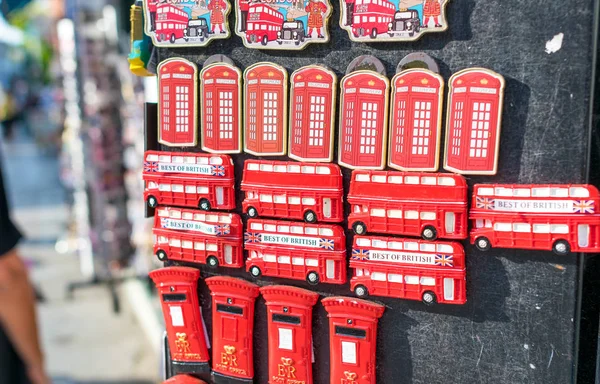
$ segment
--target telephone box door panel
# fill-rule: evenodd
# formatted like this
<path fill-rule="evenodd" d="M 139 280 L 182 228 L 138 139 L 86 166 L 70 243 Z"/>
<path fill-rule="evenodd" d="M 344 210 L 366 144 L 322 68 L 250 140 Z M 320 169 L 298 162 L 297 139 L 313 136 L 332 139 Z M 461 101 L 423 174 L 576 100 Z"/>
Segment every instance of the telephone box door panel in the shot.
<path fill-rule="evenodd" d="M 226 63 L 216 63 L 203 68 L 200 74 L 202 97 L 202 109 L 203 113 L 201 117 L 202 149 L 211 153 L 241 153 L 241 110 L 242 104 L 241 81 L 242 77 L 241 72 L 237 67 Z"/>
<path fill-rule="evenodd" d="M 247 68 L 244 73 L 245 93 L 245 103 L 244 152 L 256 155 L 284 155 L 286 151 L 287 109 L 287 73 L 284 68 L 272 63 L 258 63 Z"/>
<path fill-rule="evenodd" d="M 447 111 L 446 146 L 444 168 L 450 171 L 462 174 L 476 174 L 487 175 L 496 174 L 497 168 L 503 98 L 505 81 L 501 75 L 486 69 L 473 68 L 461 71 L 451 77 Z"/>
<path fill-rule="evenodd" d="M 158 67 L 159 106 L 158 110 L 159 124 L 159 132 L 158 139 L 160 143 L 169 146 L 178 146 L 182 147 L 195 146 L 197 142 L 197 69 L 195 64 L 181 58 L 174 58 L 162 62 Z"/>
<path fill-rule="evenodd" d="M 441 118 L 443 95 L 443 81 L 442 77 L 428 70 L 422 69 L 411 69 L 397 74 L 392 80 L 392 88 L 389 139 L 390 143 L 389 150 L 388 165 L 393 168 L 401 170 L 420 171 L 437 171 L 438 165 L 441 125 Z"/>

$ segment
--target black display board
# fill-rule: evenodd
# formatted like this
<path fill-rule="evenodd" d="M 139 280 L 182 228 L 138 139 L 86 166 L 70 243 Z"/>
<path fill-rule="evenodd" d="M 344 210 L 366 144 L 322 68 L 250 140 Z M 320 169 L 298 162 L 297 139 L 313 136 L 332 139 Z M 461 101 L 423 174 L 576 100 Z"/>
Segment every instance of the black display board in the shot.
<path fill-rule="evenodd" d="M 467 177 L 470 186 L 476 183 L 582 183 L 587 181 L 589 167 L 590 123 L 597 11 L 597 2 L 592 0 L 572 0 L 568 2 L 502 0 L 454 0 L 447 7 L 449 31 L 439 34 L 427 34 L 415 43 L 373 44 L 353 43 L 339 26 L 339 4 L 335 4 L 329 27 L 332 37 L 328 44 L 311 46 L 300 52 L 261 51 L 245 48 L 238 36 L 214 42 L 207 48 L 160 48 L 155 55 L 158 62 L 170 57 L 185 57 L 201 66 L 208 56 L 219 53 L 231 57 L 242 70 L 255 62 L 270 61 L 284 66 L 290 73 L 304 65 L 322 63 L 333 69 L 340 79 L 351 60 L 360 55 L 371 54 L 382 60 L 391 78 L 399 61 L 409 52 L 424 51 L 436 59 L 446 80 L 455 72 L 468 67 L 481 66 L 503 74 L 506 84 L 498 174 L 494 176 Z M 498 249 L 483 254 L 464 241 L 467 256 L 468 302 L 463 306 L 442 305 L 427 307 L 421 303 L 387 298 L 370 298 L 385 305 L 386 310 L 379 324 L 377 359 L 377 383 L 390 384 L 542 383 L 547 384 L 592 383 L 595 359 L 598 319 L 597 306 L 581 321 L 580 310 L 585 261 L 591 257 L 574 254 L 562 258 L 550 252 Z M 329 333 L 326 312 L 318 303 L 314 311 L 314 379 L 317 384 L 329 383 Z M 265 302 L 260 297 L 257 302 L 254 336 L 256 383 L 267 383 L 267 329 Z M 348 284 L 340 286 L 322 284 L 315 289 L 324 296 L 351 295 Z M 211 334 L 210 294 L 201 281 L 199 293 L 208 329 Z M 239 214 L 243 197 L 239 187 L 244 159 L 252 156 L 234 154 Z M 246 271 L 221 268 L 217 271 L 202 267 L 202 275 L 227 274 L 251 280 Z M 559 33 L 565 34 L 562 48 L 553 54 L 545 53 L 546 43 Z M 306 283 L 263 277 L 258 285 L 288 284 L 311 289 Z M 350 171 L 343 169 L 347 194 Z M 230 14 L 229 25 L 234 26 L 234 17 Z M 347 231 L 348 244 L 353 236 Z"/>

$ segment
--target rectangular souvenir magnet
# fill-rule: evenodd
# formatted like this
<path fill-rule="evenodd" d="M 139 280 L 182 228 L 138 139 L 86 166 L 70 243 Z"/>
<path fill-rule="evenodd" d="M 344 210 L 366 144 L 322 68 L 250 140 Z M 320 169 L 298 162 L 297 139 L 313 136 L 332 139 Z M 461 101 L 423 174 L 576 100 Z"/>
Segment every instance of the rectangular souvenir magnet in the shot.
<path fill-rule="evenodd" d="M 313 354 L 312 335 L 312 308 L 317 302 L 319 295 L 311 291 L 289 286 L 264 286 L 260 291 L 266 303 L 268 320 L 268 346 L 269 384 L 312 384 L 312 358 Z"/>
<path fill-rule="evenodd" d="M 169 260 L 205 264 L 213 268 L 220 267 L 240 268 L 243 264 L 243 254 L 242 239 L 243 227 L 241 219 L 237 214 L 218 212 L 207 212 L 199 210 L 170 207 L 158 207 L 155 212 L 153 233 L 154 251 L 160 261 Z"/>
<path fill-rule="evenodd" d="M 255 279 L 263 275 L 298 280 L 304 280 L 313 286 L 321 283 L 342 284 L 346 283 L 346 240 L 343 228 L 337 225 L 317 224 L 309 224 L 298 222 L 250 219 L 247 224 L 247 231 L 245 235 L 245 250 L 249 253 L 246 262 L 246 269 Z"/>
<path fill-rule="evenodd" d="M 145 0 L 144 5 L 146 24 L 145 33 L 151 37 L 154 45 L 158 47 L 200 47 L 207 46 L 212 40 L 229 38 L 230 34 L 227 18 L 231 8 L 228 0 L 198 0 L 194 1 L 182 0 L 173 0 L 169 1 L 159 0 Z"/>
<path fill-rule="evenodd" d="M 600 214 L 598 210 L 600 199 L 598 190 L 594 185 L 576 184 L 529 184 L 523 185 L 501 184 L 477 184 L 473 187 L 472 202 L 469 217 L 472 224 L 469 240 L 481 251 L 487 251 L 493 247 L 504 248 L 550 250 L 559 255 L 566 255 L 572 252 L 585 252 L 596 253 L 600 251 Z"/>
<path fill-rule="evenodd" d="M 352 255 L 349 265 L 353 273 L 350 283 L 350 288 L 358 297 L 377 296 L 382 296 L 421 301 L 427 305 L 432 305 L 437 303 L 452 304 L 464 304 L 466 300 L 466 275 L 464 250 L 461 244 L 457 242 L 430 241 L 393 237 L 355 236 L 353 240 Z"/>
<path fill-rule="evenodd" d="M 242 210 L 251 218 L 263 216 L 302 220 L 312 224 L 318 221 L 329 222 L 343 222 L 343 182 L 340 168 L 336 164 L 326 163 L 303 163 L 279 161 L 257 160 L 247 159 L 244 165 L 241 188 L 245 193 L 245 198 L 242 203 Z"/>
<path fill-rule="evenodd" d="M 347 199 L 352 208 L 348 220 L 348 226 L 358 235 L 363 235 L 367 232 L 419 236 L 426 240 L 434 240 L 438 238 L 463 239 L 467 237 L 467 182 L 462 176 L 448 173 L 426 173 L 357 170 L 352 173 Z"/>
<path fill-rule="evenodd" d="M 150 208 L 155 208 L 159 205 L 169 205 L 183 207 L 197 207 L 206 211 L 213 209 L 235 209 L 234 171 L 233 162 L 229 155 L 181 152 L 153 151 L 145 151 L 144 159 L 143 179 L 145 183 L 144 199 Z"/>
<path fill-rule="evenodd" d="M 211 292 L 212 304 L 213 344 L 212 348 L 213 362 L 213 384 L 253 384 L 254 369 L 253 348 L 254 310 L 255 299 L 259 294 L 259 288 L 255 285 L 240 279 L 224 276 L 217 276 L 204 279 Z"/>
<path fill-rule="evenodd" d="M 487 69 L 479 68 L 470 68 L 457 73 L 450 77 L 446 124 L 446 135 L 444 168 L 455 173 L 473 175 L 494 175 L 497 171 L 498 156 L 505 81 L 501 75 Z"/>
<path fill-rule="evenodd" d="M 244 97 L 245 101 L 244 152 L 259 156 L 272 156 L 285 155 L 286 151 L 287 111 L 287 88 L 288 84 L 287 71 L 282 67 L 273 63 L 261 62 L 248 67 L 244 72 Z"/>
<path fill-rule="evenodd" d="M 288 156 L 293 159 L 301 161 L 310 161 L 331 162 L 333 157 L 333 145 L 337 76 L 330 70 L 318 65 L 311 65 L 300 68 L 291 74 L 290 108 L 290 124 L 289 151 Z"/>

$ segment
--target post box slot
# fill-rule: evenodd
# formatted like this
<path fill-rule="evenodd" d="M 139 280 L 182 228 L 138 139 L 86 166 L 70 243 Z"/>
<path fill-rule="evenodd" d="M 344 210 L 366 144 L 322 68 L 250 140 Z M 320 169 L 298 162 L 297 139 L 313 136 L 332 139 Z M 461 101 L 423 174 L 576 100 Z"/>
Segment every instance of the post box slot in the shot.
<path fill-rule="evenodd" d="M 179 302 L 186 301 L 186 295 L 184 294 L 163 294 L 163 301 L 166 302 Z"/>
<path fill-rule="evenodd" d="M 338 335 L 353 337 L 358 338 L 366 338 L 366 332 L 365 330 L 346 327 L 339 326 L 335 326 L 335 334 Z"/>
<path fill-rule="evenodd" d="M 273 314 L 271 319 L 275 322 L 279 322 L 282 323 L 300 325 L 301 321 L 300 317 L 287 315 L 279 314 Z"/>
<path fill-rule="evenodd" d="M 217 311 L 219 312 L 223 312 L 232 314 L 241 315 L 243 314 L 243 308 L 235 306 L 222 304 L 217 304 Z"/>

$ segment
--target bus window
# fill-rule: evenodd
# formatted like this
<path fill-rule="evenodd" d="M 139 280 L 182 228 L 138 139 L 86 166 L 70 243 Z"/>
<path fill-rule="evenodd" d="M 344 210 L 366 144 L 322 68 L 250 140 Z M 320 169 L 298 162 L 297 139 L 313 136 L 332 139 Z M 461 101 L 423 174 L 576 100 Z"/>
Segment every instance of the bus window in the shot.
<path fill-rule="evenodd" d="M 299 205 L 301 200 L 299 197 L 288 197 L 288 203 L 290 204 Z"/>
<path fill-rule="evenodd" d="M 405 214 L 405 219 L 417 219 L 419 218 L 419 214 L 418 211 L 406 211 Z"/>
<path fill-rule="evenodd" d="M 447 300 L 454 300 L 454 279 L 450 278 L 444 278 L 444 299 Z"/>
<path fill-rule="evenodd" d="M 387 243 L 386 241 L 376 240 L 378 239 L 373 239 L 372 242 L 372 246 L 378 248 L 387 248 Z"/>
<path fill-rule="evenodd" d="M 316 169 L 316 173 L 319 174 L 331 174 L 331 171 L 329 167 L 323 166 L 317 166 Z"/>
<path fill-rule="evenodd" d="M 250 228 L 254 230 L 261 230 L 263 229 L 263 225 L 261 223 L 253 222 L 252 224 L 251 222 Z"/>
<path fill-rule="evenodd" d="M 526 223 L 514 223 L 513 226 L 513 231 L 516 232 L 521 232 L 526 233 L 531 232 L 531 225 Z"/>
<path fill-rule="evenodd" d="M 550 225 L 548 224 L 533 224 L 533 233 L 550 233 Z"/>
<path fill-rule="evenodd" d="M 314 174 L 315 172 L 315 167 L 313 166 L 302 166 L 301 169 L 301 173 L 310 174 Z"/>
<path fill-rule="evenodd" d="M 192 241 L 184 240 L 182 242 L 182 248 L 188 249 L 192 249 L 193 247 L 193 243 Z"/>
<path fill-rule="evenodd" d="M 436 185 L 436 178 L 434 177 L 429 176 L 425 176 L 421 178 L 421 184 L 428 185 Z"/>
<path fill-rule="evenodd" d="M 357 238 L 356 241 L 356 245 L 359 246 L 365 246 L 367 247 L 371 245 L 371 240 L 366 238 Z"/>
<path fill-rule="evenodd" d="M 319 263 L 317 259 L 306 259 L 305 262 L 306 266 L 317 267 L 319 266 Z"/>
<path fill-rule="evenodd" d="M 273 165 L 271 164 L 260 164 L 260 170 L 263 171 L 268 172 L 272 172 L 273 170 Z"/>
<path fill-rule="evenodd" d="M 587 188 L 579 187 L 572 187 L 569 189 L 569 193 L 571 197 L 589 197 L 589 190 L 585 189 Z"/>
<path fill-rule="evenodd" d="M 388 248 L 396 250 L 402 250 L 403 248 L 403 246 L 402 242 L 390 241 L 388 244 Z"/>
<path fill-rule="evenodd" d="M 386 183 L 386 176 L 384 175 L 373 175 L 372 177 L 372 181 L 378 183 Z"/>
<path fill-rule="evenodd" d="M 306 227 L 305 229 L 305 233 L 308 235 L 317 235 L 318 233 L 318 228 L 314 227 Z"/>
<path fill-rule="evenodd" d="M 404 181 L 407 184 L 418 185 L 419 183 L 419 177 L 417 176 L 405 176 Z"/>
<path fill-rule="evenodd" d="M 400 210 L 388 210 L 387 213 L 387 217 L 392 218 L 402 218 L 402 211 Z"/>
<path fill-rule="evenodd" d="M 181 247 L 181 241 L 178 239 L 169 239 L 169 245 L 175 247 Z"/>
<path fill-rule="evenodd" d="M 206 220 L 209 222 L 214 222 L 214 223 L 218 222 L 218 216 L 213 214 L 212 215 L 208 215 L 207 213 L 206 218 Z"/>
<path fill-rule="evenodd" d="M 477 195 L 482 196 L 493 196 L 494 194 L 494 190 L 493 188 L 485 187 L 481 187 L 483 188 L 478 188 L 478 190 Z"/>
<path fill-rule="evenodd" d="M 431 252 L 435 252 L 435 244 L 429 243 L 421 243 L 420 246 L 420 251 Z"/>
<path fill-rule="evenodd" d="M 194 249 L 197 250 L 205 250 L 205 244 L 201 242 L 195 242 L 194 245 Z"/>
<path fill-rule="evenodd" d="M 194 214 L 194 219 L 197 220 L 204 221 L 205 219 L 205 214 L 201 213 L 198 213 Z"/>
<path fill-rule="evenodd" d="M 549 197 L 550 195 L 550 189 L 548 188 L 532 188 L 532 196 L 535 197 Z"/>
<path fill-rule="evenodd" d="M 367 174 L 360 174 L 360 173 L 355 176 L 355 181 L 362 182 L 369 182 L 370 180 L 369 175 Z"/>
<path fill-rule="evenodd" d="M 389 176 L 388 181 L 389 183 L 396 184 L 403 184 L 402 180 L 403 180 L 402 176 Z"/>
<path fill-rule="evenodd" d="M 380 217 L 385 217 L 385 209 L 371 209 L 371 216 Z"/>
<path fill-rule="evenodd" d="M 195 164 L 196 162 L 196 157 L 188 156 L 187 155 L 184 159 L 185 163 L 191 164 Z"/>
<path fill-rule="evenodd" d="M 446 253 L 452 253 L 454 250 L 452 246 L 448 244 L 437 244 L 437 252 Z"/>
<path fill-rule="evenodd" d="M 162 162 L 170 162 L 170 155 L 160 155 L 159 157 L 159 161 Z"/>
<path fill-rule="evenodd" d="M 191 212 L 183 212 L 182 214 L 182 218 L 188 220 L 192 220 L 193 218 L 193 213 Z"/>
<path fill-rule="evenodd" d="M 456 180 L 450 177 L 439 177 L 438 180 L 438 185 L 449 186 L 455 186 L 456 184 Z M 491 188 L 490 189 L 491 191 Z M 481 192 L 481 189 L 480 190 Z"/>
<path fill-rule="evenodd" d="M 228 224 L 232 223 L 232 217 L 230 216 L 220 216 L 219 218 L 219 222 L 222 223 Z"/>
<path fill-rule="evenodd" d="M 166 209 L 159 209 L 158 212 L 158 216 L 161 217 L 168 217 L 169 215 L 169 211 Z"/>
<path fill-rule="evenodd" d="M 156 189 L 158 186 L 156 182 L 154 182 L 150 181 L 148 184 L 148 189 Z"/>
<path fill-rule="evenodd" d="M 184 187 L 183 185 L 175 184 L 173 185 L 172 186 L 172 191 L 175 192 L 183 193 L 184 191 Z"/>
<path fill-rule="evenodd" d="M 335 276 L 335 261 L 333 260 L 327 260 L 326 263 L 326 277 L 330 279 L 333 279 Z"/>
<path fill-rule="evenodd" d="M 504 232 L 510 232 L 512 231 L 512 227 L 510 223 L 494 223 L 494 230 Z"/>
<path fill-rule="evenodd" d="M 434 212 L 420 212 L 420 218 L 423 220 L 435 220 L 436 218 L 436 213 Z"/>
<path fill-rule="evenodd" d="M 513 195 L 516 197 L 530 197 L 531 193 L 531 190 L 527 188 L 527 189 L 522 188 L 518 188 L 513 190 Z"/>
<path fill-rule="evenodd" d="M 381 272 L 372 272 L 371 276 L 371 280 L 380 281 L 386 281 L 386 274 Z"/>
<path fill-rule="evenodd" d="M 171 185 L 169 184 L 159 184 L 159 191 L 164 191 L 168 192 L 171 191 Z"/>
<path fill-rule="evenodd" d="M 252 171 L 256 171 L 259 170 L 259 164 L 257 163 L 248 163 L 247 165 L 247 169 Z"/>
<path fill-rule="evenodd" d="M 429 277 L 421 277 L 420 279 L 420 283 L 421 285 L 430 286 L 435 286 L 435 278 Z"/>
<path fill-rule="evenodd" d="M 209 159 L 205 157 L 197 157 L 197 162 L 198 164 L 207 165 L 209 163 Z"/>
<path fill-rule="evenodd" d="M 188 193 L 195 193 L 196 189 L 197 188 L 193 185 L 186 185 L 185 188 L 185 192 Z"/>
<path fill-rule="evenodd" d="M 568 197 L 569 193 L 569 190 L 566 188 L 551 188 L 550 191 L 550 196 L 555 197 Z"/>
<path fill-rule="evenodd" d="M 165 236 L 159 236 L 158 241 L 163 244 L 168 243 L 168 238 Z"/>
<path fill-rule="evenodd" d="M 171 210 L 169 215 L 171 218 L 180 219 L 181 219 L 181 211 L 175 210 Z"/>
<path fill-rule="evenodd" d="M 333 230 L 330 228 L 319 228 L 319 235 L 324 236 L 333 236 Z"/>
<path fill-rule="evenodd" d="M 418 285 L 419 283 L 419 277 L 417 276 L 405 276 L 405 283 L 408 284 Z"/>
<path fill-rule="evenodd" d="M 277 257 L 274 255 L 266 255 L 266 253 L 263 257 L 263 260 L 266 262 L 275 262 L 277 261 Z"/>
<path fill-rule="evenodd" d="M 453 212 L 446 212 L 445 215 L 445 219 L 444 223 L 446 232 L 449 233 L 454 233 L 455 229 L 455 216 Z"/>
<path fill-rule="evenodd" d="M 175 163 L 183 163 L 184 161 L 183 156 L 173 156 L 172 158 L 172 162 Z"/>
<path fill-rule="evenodd" d="M 278 257 L 277 258 L 277 262 L 280 263 L 285 264 L 289 264 L 291 263 L 291 259 L 290 256 L 280 256 Z"/>
<path fill-rule="evenodd" d="M 290 232 L 296 234 L 302 234 L 304 233 L 303 228 L 304 227 L 298 226 L 291 226 L 290 228 Z"/>
<path fill-rule="evenodd" d="M 578 227 L 578 243 L 579 247 L 588 247 L 589 245 L 589 237 L 590 229 L 588 224 L 579 224 Z"/>
<path fill-rule="evenodd" d="M 269 231 L 276 232 L 276 225 L 270 224 L 264 224 L 264 229 L 265 231 Z"/>
<path fill-rule="evenodd" d="M 394 274 L 390 273 L 389 275 L 388 273 L 388 281 L 391 282 L 398 283 L 402 283 L 402 280 L 403 276 L 399 274 Z"/>
<path fill-rule="evenodd" d="M 207 244 L 206 249 L 208 251 L 216 251 L 214 252 L 218 251 L 218 245 L 216 244 Z"/>
<path fill-rule="evenodd" d="M 282 173 L 286 173 L 287 169 L 285 165 L 275 165 L 274 167 L 274 171 L 277 172 Z"/>
<path fill-rule="evenodd" d="M 362 276 L 363 276 L 363 269 L 361 268 L 356 268 L 355 271 L 355 276 L 359 277 Z"/>
<path fill-rule="evenodd" d="M 512 196 L 513 193 L 511 188 L 497 187 L 495 189 L 495 195 L 498 196 Z"/>
<path fill-rule="evenodd" d="M 272 202 L 272 195 L 260 194 L 260 196 L 259 200 L 262 202 Z"/>
<path fill-rule="evenodd" d="M 299 173 L 300 171 L 300 166 L 298 165 L 288 165 L 288 172 L 293 173 Z"/>
<path fill-rule="evenodd" d="M 201 186 L 197 187 L 197 193 L 202 194 L 208 194 L 209 192 L 209 188 L 206 186 Z"/>
<path fill-rule="evenodd" d="M 555 225 L 551 225 L 550 228 L 551 233 L 561 234 L 565 234 L 569 233 L 569 230 L 568 225 L 556 224 Z"/>
<path fill-rule="evenodd" d="M 290 228 L 289 226 L 279 225 L 277 227 L 277 232 L 283 232 L 288 233 L 290 232 Z"/>
<path fill-rule="evenodd" d="M 307 205 L 315 205 L 316 202 L 314 198 L 302 198 L 302 204 Z"/>
<path fill-rule="evenodd" d="M 292 265 L 304 265 L 304 259 L 301 257 L 293 257 L 292 260 Z"/>
<path fill-rule="evenodd" d="M 274 195 L 273 198 L 275 203 L 285 204 L 287 200 L 286 197 L 286 195 Z"/>
<path fill-rule="evenodd" d="M 146 158 L 147 161 L 157 161 L 159 160 L 159 156 L 154 154 L 149 154 Z"/>
<path fill-rule="evenodd" d="M 361 211 L 361 210 L 360 206 L 356 205 L 354 207 L 354 212 L 356 213 L 360 213 Z"/>
<path fill-rule="evenodd" d="M 418 250 L 418 243 L 414 242 L 408 242 L 408 241 L 404 243 L 404 246 L 405 250 Z"/>

